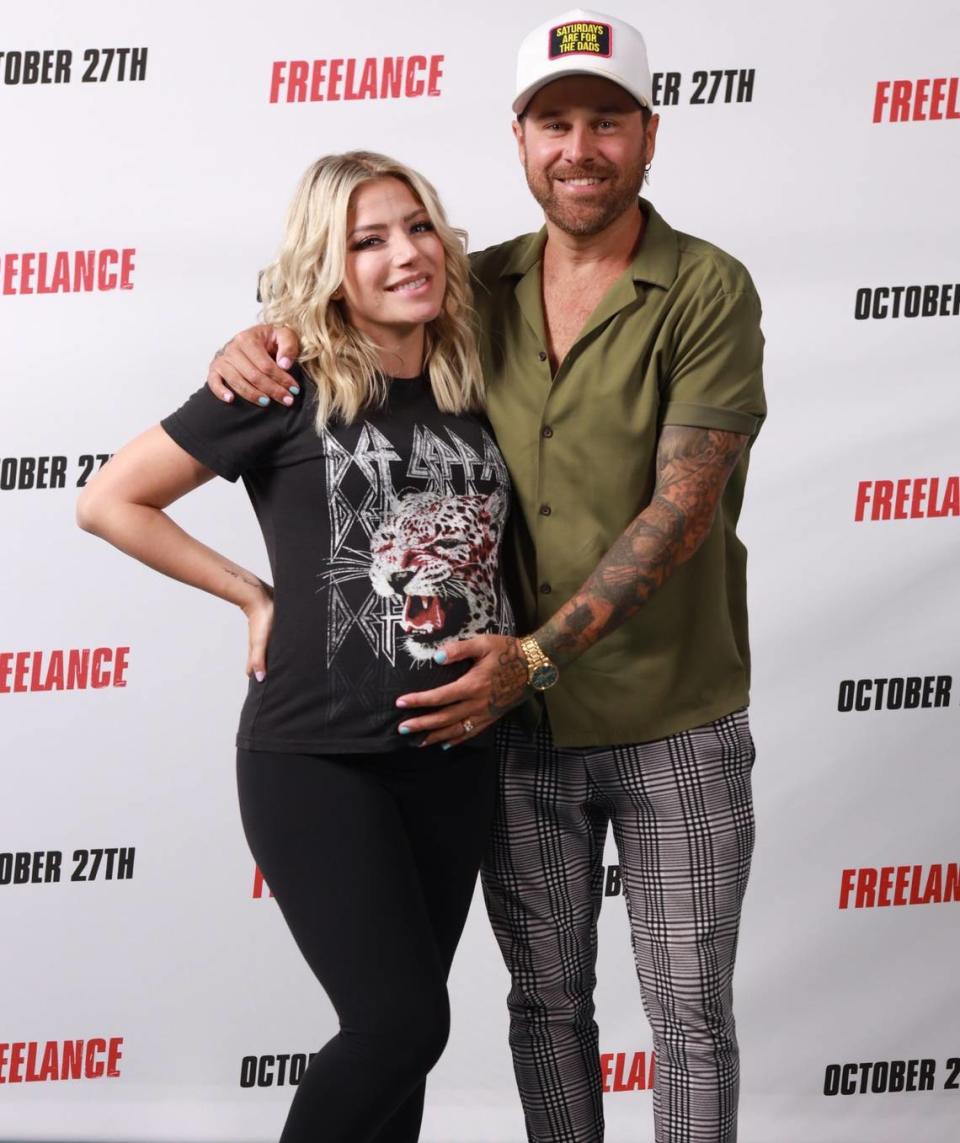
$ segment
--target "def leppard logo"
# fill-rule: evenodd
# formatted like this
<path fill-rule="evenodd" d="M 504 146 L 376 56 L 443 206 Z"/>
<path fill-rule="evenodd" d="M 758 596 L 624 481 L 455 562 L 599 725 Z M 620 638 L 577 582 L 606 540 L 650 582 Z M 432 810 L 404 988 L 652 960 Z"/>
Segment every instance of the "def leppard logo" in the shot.
<path fill-rule="evenodd" d="M 390 530 L 390 522 L 415 516 L 415 505 L 433 497 L 436 503 L 421 508 L 425 516 L 437 516 L 459 504 L 469 513 L 469 502 L 485 499 L 477 485 L 483 483 L 509 487 L 509 477 L 503 460 L 489 433 L 482 431 L 479 451 L 446 426 L 445 437 L 420 424 L 414 426 L 409 460 L 399 472 L 394 471 L 404 460 L 394 444 L 370 422 L 364 422 L 352 449 L 326 428 L 320 433 L 325 458 L 331 553 L 319 577 L 326 608 L 326 666 L 336 671 L 335 659 L 350 639 L 359 634 L 374 657 L 396 665 L 399 646 L 417 625 L 405 595 L 389 586 L 388 568 L 397 574 L 418 563 L 415 551 L 408 550 L 402 568 L 393 568 L 384 552 L 393 545 L 402 545 L 401 524 Z M 502 596 L 495 621 L 499 630 L 509 629 L 508 604 Z M 356 690 L 370 679 L 344 680 L 344 695 Z M 433 651 L 417 654 L 407 637 L 406 647 L 415 660 L 429 659 Z M 442 612 L 430 609 L 431 595 L 424 595 L 426 611 L 438 621 Z M 371 541 L 380 536 L 379 558 L 372 552 Z M 411 493 L 410 480 L 424 492 Z M 503 520 L 493 522 L 499 534 Z M 497 501 L 505 513 L 505 501 Z M 492 547 L 485 558 L 492 559 Z"/>

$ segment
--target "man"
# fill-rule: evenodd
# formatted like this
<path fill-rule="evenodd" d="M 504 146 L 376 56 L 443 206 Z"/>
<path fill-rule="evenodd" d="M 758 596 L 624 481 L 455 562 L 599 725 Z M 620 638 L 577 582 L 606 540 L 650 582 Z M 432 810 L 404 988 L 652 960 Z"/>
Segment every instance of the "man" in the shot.
<path fill-rule="evenodd" d="M 444 647 L 446 661 L 476 660 L 460 681 L 437 690 L 405 696 L 402 731 L 453 745 L 479 732 L 534 692 L 543 714 L 532 740 L 512 719 L 501 724 L 501 795 L 483 883 L 491 920 L 512 978 L 510 1043 L 531 1142 L 595 1143 L 603 1137 L 602 1091 L 593 997 L 604 836 L 611 823 L 622 868 L 637 969 L 658 1060 L 654 1109 L 657 1143 L 731 1143 L 735 1140 L 739 1073 L 731 988 L 740 912 L 754 840 L 750 776 L 754 755 L 746 714 L 749 675 L 744 548 L 735 535 L 751 442 L 764 419 L 759 302 L 747 270 L 721 250 L 671 229 L 639 192 L 654 154 L 657 132 L 645 46 L 637 29 L 608 17 L 577 9 L 534 30 L 520 48 L 513 128 L 530 189 L 545 212 L 545 230 L 485 250 L 472 258 L 490 415 L 513 479 L 517 502 L 508 557 L 522 637 L 482 636 Z M 295 358 L 298 345 L 290 330 L 258 327 L 237 338 L 211 366 L 210 387 L 229 400 L 224 380 L 251 400 L 264 392 L 287 401 L 290 382 L 264 350 Z"/>

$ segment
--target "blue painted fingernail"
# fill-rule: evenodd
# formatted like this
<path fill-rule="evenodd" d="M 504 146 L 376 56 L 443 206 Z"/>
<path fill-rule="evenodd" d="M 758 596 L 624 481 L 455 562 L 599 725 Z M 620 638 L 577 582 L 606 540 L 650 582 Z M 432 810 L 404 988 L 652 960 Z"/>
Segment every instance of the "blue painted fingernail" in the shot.
<path fill-rule="evenodd" d="M 292 395 L 297 396 L 300 394 L 300 387 L 296 385 L 289 386 L 289 391 Z"/>
<path fill-rule="evenodd" d="M 399 728 L 399 733 L 402 734 L 407 735 L 411 733 L 410 727 L 402 724 Z"/>
<path fill-rule="evenodd" d="M 449 742 L 442 743 L 442 750 L 447 751 L 452 747 L 453 743 Z"/>
<path fill-rule="evenodd" d="M 269 398 L 265 396 L 258 397 L 258 404 L 262 407 L 266 407 L 269 403 Z"/>
<path fill-rule="evenodd" d="M 444 664 L 447 660 L 447 653 L 443 650 L 439 650 L 435 652 L 433 657 L 435 662 L 439 664 Z"/>

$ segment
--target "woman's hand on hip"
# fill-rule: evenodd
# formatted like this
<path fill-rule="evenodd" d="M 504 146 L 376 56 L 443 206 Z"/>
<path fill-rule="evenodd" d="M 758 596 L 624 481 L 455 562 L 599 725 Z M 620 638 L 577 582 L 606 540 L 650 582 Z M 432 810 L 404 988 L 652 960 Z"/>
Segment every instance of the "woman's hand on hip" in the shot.
<path fill-rule="evenodd" d="M 273 591 L 270 586 L 264 584 L 255 599 L 242 607 L 248 621 L 248 654 L 246 670 L 247 677 L 254 676 L 258 682 L 263 682 L 266 676 L 267 666 L 267 649 L 272 628 L 274 613 Z"/>

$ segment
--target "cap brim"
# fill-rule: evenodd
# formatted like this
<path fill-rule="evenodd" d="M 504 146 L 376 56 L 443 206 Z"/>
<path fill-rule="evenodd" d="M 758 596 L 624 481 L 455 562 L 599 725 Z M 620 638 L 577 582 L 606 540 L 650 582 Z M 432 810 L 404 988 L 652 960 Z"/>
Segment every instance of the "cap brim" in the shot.
<path fill-rule="evenodd" d="M 567 69 L 559 70 L 546 76 L 524 89 L 514 100 L 512 104 L 512 109 L 515 115 L 521 115 L 533 97 L 538 91 L 556 80 L 577 75 L 587 75 L 607 79 L 621 87 L 644 107 L 651 111 L 653 110 L 647 98 L 633 90 L 619 77 L 614 75 L 607 71 L 601 72 L 595 69 L 580 67 L 572 67 Z"/>

